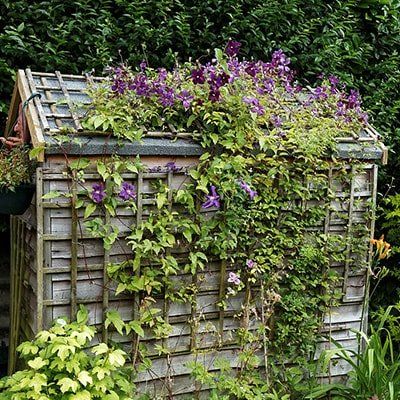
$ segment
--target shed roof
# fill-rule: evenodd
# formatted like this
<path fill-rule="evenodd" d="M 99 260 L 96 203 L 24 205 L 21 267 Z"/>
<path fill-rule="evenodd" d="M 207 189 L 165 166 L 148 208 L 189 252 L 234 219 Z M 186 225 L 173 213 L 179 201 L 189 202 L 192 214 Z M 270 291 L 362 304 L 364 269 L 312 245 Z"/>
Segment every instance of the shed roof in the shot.
<path fill-rule="evenodd" d="M 81 122 L 85 111 L 76 105 L 88 105 L 92 102 L 86 92 L 88 85 L 106 79 L 101 77 L 95 77 L 89 74 L 81 75 L 73 75 L 61 74 L 58 70 L 53 73 L 33 72 L 29 69 L 18 70 L 16 82 L 11 102 L 6 131 L 9 132 L 11 124 L 17 114 L 19 102 L 28 100 L 35 92 L 41 95 L 32 98 L 27 104 L 26 115 L 32 141 L 34 147 L 46 146 L 46 154 L 60 154 L 60 149 L 53 137 L 60 132 L 60 128 L 68 127 L 71 131 L 71 139 L 75 136 L 79 136 L 82 146 L 72 142 L 62 150 L 72 154 L 117 154 L 126 155 L 137 154 L 160 155 L 200 155 L 203 150 L 198 144 L 192 141 L 190 133 L 172 132 L 146 132 L 142 142 L 131 142 L 125 141 L 121 146 L 121 141 L 97 132 L 86 132 L 82 127 Z M 338 138 L 338 155 L 343 158 L 354 157 L 368 159 L 382 159 L 386 162 L 387 150 L 379 140 L 379 135 L 371 125 L 364 130 L 350 137 Z"/>

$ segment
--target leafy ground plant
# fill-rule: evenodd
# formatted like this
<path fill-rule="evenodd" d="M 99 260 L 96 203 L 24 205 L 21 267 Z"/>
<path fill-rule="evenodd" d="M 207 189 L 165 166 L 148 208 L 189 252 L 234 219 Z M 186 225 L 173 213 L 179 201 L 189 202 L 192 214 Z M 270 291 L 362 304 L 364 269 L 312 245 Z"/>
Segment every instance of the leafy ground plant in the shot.
<path fill-rule="evenodd" d="M 359 331 L 358 336 L 360 345 L 365 343 L 365 347 L 363 352 L 359 354 L 355 351 L 351 350 L 347 350 L 341 347 L 327 351 L 322 357 L 323 367 L 325 370 L 334 357 L 336 357 L 349 363 L 353 370 L 349 374 L 349 380 L 346 385 L 337 383 L 324 385 L 312 391 L 307 399 L 316 399 L 325 398 L 329 393 L 332 399 L 340 399 L 363 400 L 367 399 L 376 400 L 394 400 L 399 399 L 400 393 L 400 354 L 394 351 L 392 339 L 390 332 L 384 328 L 385 323 L 390 314 L 392 307 L 388 307 L 376 329 L 371 328 L 371 333 L 369 337 Z"/>
<path fill-rule="evenodd" d="M 77 321 L 69 323 L 64 319 L 57 319 L 50 330 L 39 332 L 33 341 L 24 342 L 17 348 L 27 365 L 26 369 L 17 372 L 9 377 L 3 378 L 0 382 L 0 399 L 21 400 L 25 399 L 42 400 L 65 400 L 69 399 L 80 400 L 100 399 L 105 400 L 129 400 L 133 387 L 130 381 L 129 372 L 124 368 L 125 360 L 125 354 L 123 350 L 111 348 L 103 342 L 89 349 L 89 345 L 95 334 L 95 328 L 86 325 L 88 318 L 87 310 L 81 308 L 77 315 Z"/>

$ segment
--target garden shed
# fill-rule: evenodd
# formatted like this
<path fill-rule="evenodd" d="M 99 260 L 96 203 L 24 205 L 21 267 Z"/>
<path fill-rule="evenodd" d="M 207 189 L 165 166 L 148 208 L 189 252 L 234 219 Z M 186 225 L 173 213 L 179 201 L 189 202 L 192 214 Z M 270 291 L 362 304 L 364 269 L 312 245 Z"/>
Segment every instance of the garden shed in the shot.
<path fill-rule="evenodd" d="M 61 316 L 74 316 L 81 303 L 89 309 L 90 322 L 97 325 L 103 340 L 125 341 L 105 324 L 105 313 L 112 308 L 118 310 L 122 317 L 128 320 L 137 306 L 137 299 L 115 294 L 115 286 L 106 271 L 108 265 L 132 257 L 132 251 L 122 238 L 105 251 L 100 239 L 93 237 L 83 225 L 83 211 L 75 208 L 79 190 L 70 179 L 67 163 L 83 158 L 94 161 L 118 155 L 122 158 L 134 159 L 138 154 L 148 170 L 136 172 L 124 172 L 123 176 L 133 182 L 137 190 L 135 215 L 121 206 L 115 216 L 108 216 L 118 227 L 118 235 L 123 238 L 130 225 L 139 223 L 149 215 L 149 209 L 155 202 L 156 190 L 152 182 L 161 181 L 171 188 L 178 189 L 188 181 L 187 171 L 196 164 L 205 150 L 186 133 L 147 132 L 141 142 L 122 141 L 109 136 L 88 132 L 82 127 L 82 111 L 76 104 L 91 104 L 86 92 L 87 86 L 102 79 L 90 76 L 64 75 L 60 73 L 37 73 L 28 69 L 18 71 L 8 121 L 14 120 L 18 112 L 18 104 L 27 100 L 26 117 L 32 144 L 40 153 L 35 179 L 36 194 L 29 208 L 22 216 L 11 216 L 11 314 L 9 370 L 14 371 L 17 363 L 16 348 L 21 341 L 32 338 L 38 331 L 49 327 L 52 321 Z M 152 369 L 138 374 L 137 381 L 142 391 L 156 389 L 174 396 L 190 394 L 196 389 L 189 377 L 188 362 L 195 358 L 210 370 L 218 369 L 217 358 L 226 358 L 234 368 L 239 350 L 230 337 L 230 332 L 240 325 L 235 316 L 241 309 L 241 295 L 233 296 L 223 309 L 219 304 L 226 290 L 224 283 L 229 271 L 220 261 L 211 259 L 204 270 L 195 276 L 182 272 L 174 278 L 198 287 L 195 298 L 189 303 L 172 302 L 162 296 L 153 300 L 172 328 L 167 338 L 159 339 L 147 335 L 139 341 L 148 345 L 148 354 L 152 361 Z M 365 329 L 368 266 L 372 263 L 371 254 L 366 244 L 361 267 L 354 267 L 353 250 L 347 237 L 353 234 L 355 227 L 361 225 L 367 228 L 369 238 L 373 238 L 378 163 L 386 160 L 386 151 L 374 129 L 370 127 L 363 131 L 337 140 L 336 157 L 347 162 L 346 180 L 336 178 L 336 170 L 332 167 L 326 178 L 333 197 L 324 219 L 314 227 L 327 235 L 333 233 L 342 236 L 346 255 L 342 261 L 331 260 L 331 268 L 341 276 L 338 285 L 343 290 L 338 304 L 324 315 L 324 330 L 327 340 L 320 343 L 320 349 L 329 346 L 331 337 L 349 348 L 358 349 L 354 330 Z M 339 363 L 331 366 L 327 378 L 341 377 L 348 372 L 347 366 Z M 89 168 L 84 173 L 85 185 L 89 187 L 100 179 L 98 172 Z M 72 195 L 46 198 L 46 194 L 55 191 Z M 156 345 L 160 342 L 170 351 L 160 354 Z M 196 331 L 187 321 L 197 319 Z M 358 163 L 356 169 L 352 163 L 355 159 Z"/>

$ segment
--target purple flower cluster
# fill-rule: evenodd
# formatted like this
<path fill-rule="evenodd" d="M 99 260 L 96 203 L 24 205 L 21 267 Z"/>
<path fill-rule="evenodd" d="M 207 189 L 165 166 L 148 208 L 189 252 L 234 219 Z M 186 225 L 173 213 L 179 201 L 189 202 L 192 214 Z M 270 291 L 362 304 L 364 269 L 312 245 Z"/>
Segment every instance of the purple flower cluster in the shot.
<path fill-rule="evenodd" d="M 118 195 L 121 199 L 125 201 L 132 200 L 136 198 L 136 189 L 134 185 L 127 182 L 123 182 L 120 191 Z M 106 196 L 105 187 L 103 183 L 97 183 L 92 185 L 91 197 L 94 202 L 98 204 L 102 202 Z"/>
<path fill-rule="evenodd" d="M 150 93 L 150 89 L 147 76 L 143 74 L 138 74 L 133 77 L 133 78 L 129 84 L 129 89 L 135 91 L 138 96 L 148 96 Z"/>
<path fill-rule="evenodd" d="M 207 105 L 207 100 L 213 103 L 221 102 L 225 93 L 233 94 L 242 93 L 242 101 L 248 105 L 250 111 L 259 116 L 265 115 L 267 104 L 281 104 L 279 100 L 283 93 L 290 102 L 293 100 L 302 106 L 310 107 L 310 111 L 314 116 L 331 115 L 338 119 L 345 121 L 367 121 L 367 115 L 361 111 L 361 103 L 358 92 L 353 90 L 348 96 L 342 93 L 345 85 L 340 83 L 339 78 L 333 75 L 323 77 L 323 82 L 310 92 L 295 83 L 294 74 L 290 67 L 290 59 L 280 48 L 274 52 L 269 62 L 239 60 L 237 56 L 241 46 L 240 42 L 233 40 L 229 40 L 225 48 L 226 62 L 221 66 L 216 58 L 203 65 L 199 63 L 188 68 L 177 68 L 170 72 L 163 68 L 156 70 L 149 68 L 144 60 L 140 65 L 140 71 L 134 74 L 125 65 L 112 69 L 112 79 L 111 90 L 115 96 L 123 95 L 127 92 L 133 92 L 136 96 L 146 98 L 150 105 L 154 103 L 165 108 L 176 107 L 180 110 L 190 112 L 193 105 L 198 106 Z M 269 117 L 271 123 L 277 128 L 282 127 L 282 122 L 278 114 Z M 272 113 L 279 114 L 278 109 Z M 221 89 L 227 85 L 226 91 Z"/>
<path fill-rule="evenodd" d="M 251 112 L 255 113 L 260 116 L 264 115 L 265 111 L 264 107 L 262 106 L 257 98 L 253 97 L 243 97 L 243 102 L 249 105 L 250 107 Z"/>
<path fill-rule="evenodd" d="M 112 69 L 113 77 L 113 82 L 111 88 L 111 89 L 115 94 L 119 94 L 120 95 L 124 94 L 128 87 L 128 85 L 126 81 L 128 74 L 128 72 L 124 66 L 120 66 L 122 67 L 117 67 Z"/>
<path fill-rule="evenodd" d="M 166 167 L 168 171 L 173 172 L 178 172 L 182 170 L 182 167 L 178 167 L 175 162 L 171 161 L 172 162 L 168 162 L 165 166 Z"/>
<path fill-rule="evenodd" d="M 257 191 L 251 189 L 251 188 L 247 183 L 242 180 L 239 182 L 240 187 L 248 194 L 251 200 L 252 200 L 258 195 Z"/>
<path fill-rule="evenodd" d="M 280 116 L 276 115 L 272 115 L 271 117 L 271 121 L 274 126 L 274 127 L 278 128 L 282 126 L 282 120 Z"/>
<path fill-rule="evenodd" d="M 214 185 L 213 184 L 210 188 L 210 194 L 206 196 L 206 201 L 202 204 L 202 208 L 206 209 L 211 207 L 220 208 L 220 197 L 218 194 Z"/>
<path fill-rule="evenodd" d="M 216 70 L 214 67 L 210 67 L 209 72 L 209 78 L 207 82 L 208 82 L 209 86 L 209 100 L 213 102 L 217 102 L 221 100 L 221 95 L 220 88 L 229 82 L 229 80 L 230 76 L 223 71 L 219 73 L 218 74 Z"/>

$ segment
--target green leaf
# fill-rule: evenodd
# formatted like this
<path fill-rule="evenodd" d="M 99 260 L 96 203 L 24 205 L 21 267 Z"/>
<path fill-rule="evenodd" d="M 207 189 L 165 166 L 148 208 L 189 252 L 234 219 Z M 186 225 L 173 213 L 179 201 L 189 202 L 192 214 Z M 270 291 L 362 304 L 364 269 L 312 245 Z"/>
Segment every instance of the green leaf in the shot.
<path fill-rule="evenodd" d="M 61 378 L 63 379 L 58 380 L 58 384 L 62 393 L 67 393 L 65 392 L 71 391 L 74 393 L 76 392 L 79 386 L 78 382 L 75 381 L 67 377 Z"/>
<path fill-rule="evenodd" d="M 80 371 L 77 377 L 79 381 L 83 386 L 88 386 L 86 385 L 91 384 L 93 383 L 93 379 L 92 378 L 89 374 L 88 371 Z"/>
<path fill-rule="evenodd" d="M 59 197 L 60 197 L 64 194 L 58 191 L 51 191 L 42 196 L 42 199 L 53 199 Z"/>
<path fill-rule="evenodd" d="M 42 154 L 45 149 L 45 146 L 43 145 L 41 146 L 35 147 L 30 150 L 29 152 L 29 156 L 30 160 L 36 159 Z"/>
<path fill-rule="evenodd" d="M 32 360 L 28 361 L 28 365 L 32 368 L 36 370 L 38 370 L 43 367 L 43 366 L 48 365 L 48 360 L 43 360 L 42 357 L 37 357 Z"/>
<path fill-rule="evenodd" d="M 80 305 L 79 310 L 77 313 L 77 321 L 79 324 L 83 324 L 87 323 L 88 319 L 88 310 L 84 306 Z"/>
<path fill-rule="evenodd" d="M 105 326 L 107 329 L 111 323 L 121 335 L 123 334 L 123 330 L 125 326 L 125 324 L 120 315 L 117 311 L 113 310 L 112 311 L 108 311 L 106 314 Z"/>
<path fill-rule="evenodd" d="M 90 160 L 86 158 L 80 158 L 76 160 L 75 160 L 69 164 L 70 168 L 73 170 L 82 170 L 86 168 L 90 165 Z"/>
<path fill-rule="evenodd" d="M 84 214 L 84 218 L 87 219 L 93 214 L 97 207 L 98 206 L 94 203 L 90 203 L 86 206 Z"/>
<path fill-rule="evenodd" d="M 156 198 L 157 208 L 160 209 L 168 202 L 166 193 L 162 192 L 160 193 L 158 193 Z"/>
<path fill-rule="evenodd" d="M 125 363 L 125 361 L 126 353 L 123 351 L 119 349 L 117 349 L 109 353 L 108 358 L 109 356 L 109 361 L 112 366 L 122 367 Z"/>
<path fill-rule="evenodd" d="M 92 348 L 91 350 L 95 355 L 99 355 L 107 353 L 109 351 L 109 347 L 104 343 L 100 343 Z"/>
<path fill-rule="evenodd" d="M 129 326 L 135 333 L 141 337 L 144 337 L 144 331 L 141 325 L 138 321 L 131 321 L 129 324 Z"/>
<path fill-rule="evenodd" d="M 98 173 L 102 176 L 103 180 L 106 180 L 109 175 L 107 172 L 107 171 L 106 167 L 104 163 L 98 163 L 97 165 L 97 169 Z"/>
<path fill-rule="evenodd" d="M 187 120 L 187 121 L 186 125 L 188 129 L 196 119 L 197 117 L 197 116 L 193 114 L 189 116 Z"/>
<path fill-rule="evenodd" d="M 92 398 L 91 393 L 86 390 L 78 392 L 70 399 L 73 400 L 91 400 Z"/>

